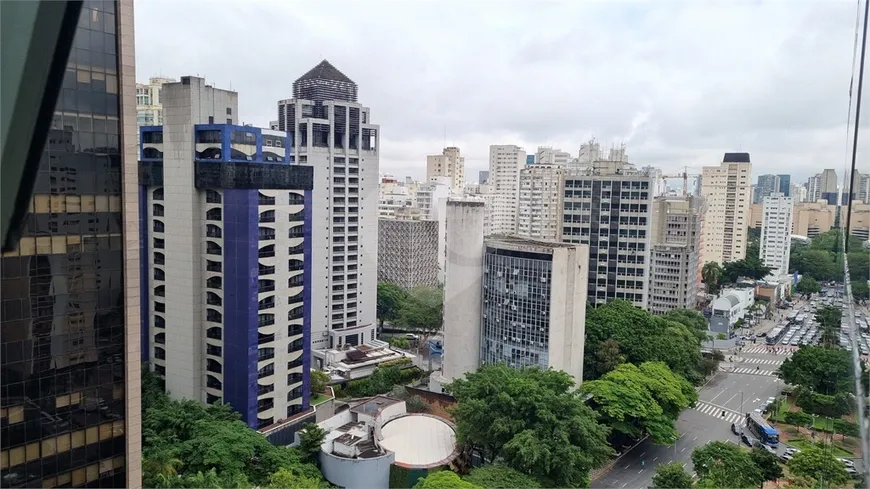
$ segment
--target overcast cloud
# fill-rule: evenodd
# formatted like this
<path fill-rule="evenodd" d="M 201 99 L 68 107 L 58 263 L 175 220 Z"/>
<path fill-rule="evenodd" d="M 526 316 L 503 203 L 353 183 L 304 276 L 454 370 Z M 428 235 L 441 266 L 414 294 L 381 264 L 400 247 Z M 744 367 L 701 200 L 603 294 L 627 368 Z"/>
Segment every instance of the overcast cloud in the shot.
<path fill-rule="evenodd" d="M 822 168 L 835 168 L 841 177 L 847 153 L 846 123 L 856 12 L 854 1 L 687 1 L 581 2 L 425 1 L 341 2 L 140 0 L 136 2 L 137 78 L 199 74 L 219 87 L 239 92 L 241 120 L 261 127 L 277 117 L 277 100 L 292 97 L 292 81 L 325 58 L 359 84 L 360 102 L 372 108 L 373 121 L 381 126 L 381 172 L 424 178 L 426 154 L 438 154 L 446 142 L 461 147 L 470 181 L 486 168 L 489 144 L 519 144 L 532 153 L 538 145 L 554 146 L 575 154 L 581 143 L 595 135 L 603 145 L 625 141 L 631 162 L 676 171 L 684 166 L 696 174 L 701 166 L 720 162 L 723 152 L 743 150 L 751 153 L 755 173 L 787 173 L 802 181 Z"/>

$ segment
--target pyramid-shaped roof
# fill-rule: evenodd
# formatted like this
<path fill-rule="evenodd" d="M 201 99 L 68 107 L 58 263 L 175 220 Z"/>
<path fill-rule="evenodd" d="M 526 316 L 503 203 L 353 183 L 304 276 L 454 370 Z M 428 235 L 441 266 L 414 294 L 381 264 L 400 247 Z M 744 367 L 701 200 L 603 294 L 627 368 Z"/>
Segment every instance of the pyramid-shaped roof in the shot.
<path fill-rule="evenodd" d="M 355 83 L 326 60 L 323 60 L 312 69 L 300 77 L 297 81 L 320 79 L 321 80 L 327 80 L 344 82 L 349 83 Z"/>

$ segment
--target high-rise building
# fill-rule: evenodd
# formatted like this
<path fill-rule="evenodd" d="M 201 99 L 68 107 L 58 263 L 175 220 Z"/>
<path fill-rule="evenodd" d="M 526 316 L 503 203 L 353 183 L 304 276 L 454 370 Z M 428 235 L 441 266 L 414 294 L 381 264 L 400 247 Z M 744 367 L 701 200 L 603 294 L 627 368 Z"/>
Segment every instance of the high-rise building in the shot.
<path fill-rule="evenodd" d="M 0 474 L 3 487 L 141 487 L 141 471 L 139 221 L 138 169 L 136 147 L 136 84 L 132 0 L 105 1 L 93 0 L 82 6 L 65 72 L 34 184 L 29 213 L 15 247 L 2 255 L 0 281 L 3 311 L 0 323 Z"/>
<path fill-rule="evenodd" d="M 437 286 L 439 282 L 439 221 L 423 219 L 383 219 L 379 221 L 378 280 L 392 282 L 406 289 L 422 286 Z"/>
<path fill-rule="evenodd" d="M 238 94 L 205 85 L 203 78 L 182 76 L 181 82 L 164 85 L 166 108 L 163 126 L 142 127 L 142 147 L 141 213 L 143 304 L 142 319 L 150 331 L 142 337 L 143 354 L 172 396 L 210 403 L 222 401 L 231 405 L 251 428 L 260 429 L 309 410 L 310 395 L 307 381 L 310 368 L 310 313 L 305 306 L 311 296 L 309 259 L 312 243 L 305 231 L 311 227 L 313 168 L 291 162 L 293 142 L 288 133 L 232 124 L 208 124 L 215 116 L 235 120 L 238 110 Z"/>
<path fill-rule="evenodd" d="M 650 261 L 651 246 L 654 178 L 646 173 L 638 172 L 628 163 L 610 162 L 606 171 L 585 174 L 569 173 L 564 177 L 561 232 L 560 240 L 571 243 L 580 243 L 589 245 L 588 298 L 591 304 L 603 304 L 615 299 L 624 299 L 632 302 L 639 307 L 646 309 L 648 304 L 648 268 Z"/>
<path fill-rule="evenodd" d="M 779 191 L 779 179 L 777 175 L 771 174 L 758 175 L 757 184 L 752 199 L 752 204 L 760 204 L 766 196 Z"/>
<path fill-rule="evenodd" d="M 478 182 L 481 185 L 485 185 L 488 183 L 489 177 L 489 171 L 479 171 L 479 175 Z"/>
<path fill-rule="evenodd" d="M 771 268 L 771 276 L 781 276 L 787 274 L 789 270 L 790 247 L 793 222 L 793 202 L 791 198 L 785 196 L 781 193 L 777 192 L 766 197 L 763 202 L 763 218 L 761 230 L 759 257 L 764 265 Z"/>
<path fill-rule="evenodd" d="M 534 164 L 555 165 L 565 167 L 572 158 L 570 153 L 562 151 L 561 149 L 555 149 L 551 147 L 538 147 L 537 151 L 534 157 Z"/>
<path fill-rule="evenodd" d="M 483 239 L 483 202 L 467 200 L 451 200 L 448 204 L 448 261 L 445 288 L 444 334 L 444 355 L 441 373 L 432 376 L 435 386 L 459 378 L 485 364 L 504 363 L 514 367 L 533 366 L 563 370 L 571 374 L 579 383 L 582 379 L 585 324 L 587 247 L 504 236 Z"/>
<path fill-rule="evenodd" d="M 136 83 L 137 126 L 163 125 L 163 112 L 162 89 L 165 84 L 176 82 L 175 78 L 161 77 L 151 77 L 147 84 Z"/>
<path fill-rule="evenodd" d="M 807 201 L 807 189 L 804 184 L 796 183 L 792 183 L 790 186 L 790 190 L 789 197 L 790 195 L 795 203 L 802 203 Z"/>
<path fill-rule="evenodd" d="M 696 196 L 684 196 L 680 197 L 657 197 L 653 203 L 652 248 L 650 266 L 649 311 L 654 314 L 664 314 L 673 309 L 683 308 L 694 309 L 699 288 L 697 277 L 699 264 L 702 215 L 704 211 L 703 199 Z"/>
<path fill-rule="evenodd" d="M 455 147 L 445 147 L 441 155 L 433 155 L 427 156 L 427 182 L 436 177 L 447 177 L 449 186 L 456 192 L 461 193 L 464 189 L 466 184 L 465 173 L 465 158 L 461 156 L 459 148 Z"/>
<path fill-rule="evenodd" d="M 372 123 L 370 109 L 357 102 L 357 85 L 325 60 L 293 83 L 293 98 L 278 102 L 279 129 L 293 134 L 293 154 L 297 163 L 314 167 L 315 181 L 312 197 L 312 226 L 305 232 L 312 242 L 311 265 L 311 280 L 305 284 L 313 290 L 311 300 L 306 304 L 311 314 L 311 344 L 314 349 L 330 348 L 345 344 L 360 345 L 375 338 L 378 225 L 379 126 Z"/>
<path fill-rule="evenodd" d="M 777 174 L 778 184 L 778 192 L 782 193 L 785 197 L 792 197 L 790 193 L 791 191 L 791 176 L 786 174 Z"/>
<path fill-rule="evenodd" d="M 520 171 L 525 165 L 526 153 L 523 148 L 513 145 L 491 145 L 490 149 L 489 162 L 489 190 L 493 195 L 492 207 L 490 211 L 490 230 L 492 234 L 515 235 L 517 227 L 517 217 L 519 193 L 519 183 Z"/>
<path fill-rule="evenodd" d="M 749 224 L 751 175 L 752 171 L 749 153 L 726 153 L 720 165 L 703 167 L 701 182 L 701 195 L 705 198 L 706 210 L 703 228 L 701 266 L 708 262 L 724 263 L 745 258 L 747 239 L 747 228 Z"/>
<path fill-rule="evenodd" d="M 564 171 L 563 166 L 548 164 L 537 164 L 524 167 L 520 173 L 520 184 L 517 231 L 518 236 L 548 241 L 557 241 L 559 237 L 559 229 L 561 225 L 561 181 Z"/>
<path fill-rule="evenodd" d="M 807 187 L 808 191 L 807 202 L 815 202 L 819 200 L 824 200 L 833 205 L 837 205 L 838 185 L 836 171 L 833 169 L 825 169 L 822 173 L 816 174 L 808 179 Z"/>
<path fill-rule="evenodd" d="M 483 269 L 483 285 L 480 321 L 480 365 L 504 363 L 515 368 L 534 366 L 545 369 L 550 367 L 570 373 L 579 384 L 582 380 L 585 331 L 585 317 L 587 286 L 588 246 L 539 241 L 524 238 L 497 236 L 486 240 Z"/>
<path fill-rule="evenodd" d="M 807 202 L 794 205 L 793 217 L 792 234 L 812 238 L 830 230 L 834 223 L 837 210 L 836 206 L 830 205 L 826 202 Z"/>
<path fill-rule="evenodd" d="M 421 183 L 417 186 L 416 201 L 416 205 L 421 211 L 427 219 L 437 219 L 438 208 L 440 201 L 445 201 L 450 195 L 452 190 L 450 186 L 450 177 L 433 177 L 429 181 Z"/>

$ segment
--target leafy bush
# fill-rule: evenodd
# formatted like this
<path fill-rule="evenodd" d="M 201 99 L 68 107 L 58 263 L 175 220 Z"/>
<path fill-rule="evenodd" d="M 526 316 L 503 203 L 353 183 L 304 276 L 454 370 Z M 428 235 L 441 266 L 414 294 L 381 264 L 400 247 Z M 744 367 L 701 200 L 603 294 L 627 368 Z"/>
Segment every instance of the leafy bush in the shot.
<path fill-rule="evenodd" d="M 417 395 L 413 395 L 406 400 L 406 407 L 409 412 L 416 413 L 425 412 L 429 410 L 429 406 L 421 397 Z"/>
<path fill-rule="evenodd" d="M 412 365 L 412 358 L 404 357 L 401 358 L 384 362 L 379 365 L 379 368 L 396 367 L 404 367 Z"/>
<path fill-rule="evenodd" d="M 400 349 L 406 349 L 410 348 L 410 343 L 407 338 L 399 337 L 394 337 L 389 339 L 389 343 L 392 347 Z"/>
<path fill-rule="evenodd" d="M 407 384 L 419 378 L 421 374 L 420 370 L 414 367 L 405 369 L 393 366 L 389 367 L 378 368 L 370 377 L 363 379 L 353 380 L 348 383 L 346 391 L 349 396 L 354 397 L 369 397 L 390 392 L 394 386 Z"/>
<path fill-rule="evenodd" d="M 786 424 L 791 424 L 797 426 L 805 426 L 810 425 L 813 421 L 811 416 L 803 412 L 786 412 L 783 418 Z"/>

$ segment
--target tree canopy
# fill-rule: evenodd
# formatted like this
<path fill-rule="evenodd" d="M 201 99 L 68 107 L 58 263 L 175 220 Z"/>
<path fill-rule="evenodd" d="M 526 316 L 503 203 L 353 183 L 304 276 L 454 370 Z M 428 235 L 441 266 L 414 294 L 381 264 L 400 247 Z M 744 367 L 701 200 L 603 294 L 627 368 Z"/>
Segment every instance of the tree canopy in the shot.
<path fill-rule="evenodd" d="M 700 312 L 695 310 L 685 309 L 674 309 L 667 312 L 664 316 L 666 319 L 681 323 L 688 327 L 695 334 L 699 341 L 705 341 L 708 329 L 708 319 Z"/>
<path fill-rule="evenodd" d="M 761 448 L 756 447 L 751 450 L 749 454 L 752 461 L 760 471 L 762 476 L 765 481 L 775 481 L 783 477 L 783 470 L 776 455 L 775 454 Z"/>
<path fill-rule="evenodd" d="M 652 480 L 653 484 L 652 489 L 691 489 L 693 486 L 693 477 L 684 470 L 683 464 L 676 462 L 671 462 L 667 464 L 661 464 L 656 467 L 656 471 Z"/>
<path fill-rule="evenodd" d="M 706 262 L 702 268 L 702 281 L 707 287 L 707 292 L 711 294 L 717 294 L 720 288 L 720 284 L 724 276 L 724 270 L 720 264 L 716 262 Z"/>
<path fill-rule="evenodd" d="M 463 481 L 456 473 L 448 470 L 443 470 L 428 474 L 426 477 L 420 478 L 414 486 L 414 489 L 482 489 L 481 487 L 470 482 Z"/>
<path fill-rule="evenodd" d="M 503 365 L 487 365 L 446 386 L 446 390 L 456 398 L 458 404 L 453 409 L 458 441 L 471 450 L 480 452 L 487 460 L 503 460 L 506 465 L 522 473 L 551 481 L 553 485 L 563 487 L 581 487 L 589 485 L 589 471 L 604 462 L 612 452 L 607 442 L 608 429 L 597 422 L 595 414 L 584 402 L 579 391 L 575 389 L 572 377 L 565 372 L 532 368 L 513 369 Z"/>
<path fill-rule="evenodd" d="M 631 364 L 622 364 L 599 379 L 582 384 L 582 391 L 592 395 L 593 408 L 600 414 L 603 422 L 613 430 L 634 439 L 640 438 L 644 435 L 650 435 L 653 441 L 660 444 L 672 443 L 678 436 L 674 423 L 682 410 L 693 405 L 697 399 L 697 393 L 690 383 L 671 371 L 663 362 L 645 362 L 638 366 Z"/>
<path fill-rule="evenodd" d="M 391 282 L 386 282 L 382 281 L 377 283 L 377 300 L 376 307 L 377 319 L 382 327 L 385 321 L 393 322 L 398 318 L 401 307 L 406 295 L 405 291 L 397 285 Z"/>
<path fill-rule="evenodd" d="M 753 488 L 758 486 L 765 480 L 761 471 L 751 459 L 749 454 L 733 443 L 714 441 L 693 451 L 691 458 L 696 472 L 699 478 L 697 487 L 706 488 Z"/>
<path fill-rule="evenodd" d="M 143 443 L 143 486 L 157 488 L 192 487 L 238 488 L 268 484 L 272 475 L 282 469 L 306 480 L 322 483 L 322 475 L 315 465 L 305 462 L 299 450 L 271 445 L 266 438 L 249 428 L 229 406 L 221 404 L 207 405 L 192 400 L 178 401 L 172 400 L 157 385 L 153 375 L 144 368 L 142 381 L 143 399 L 142 437 Z"/>
<path fill-rule="evenodd" d="M 518 471 L 504 464 L 492 464 L 472 469 L 469 474 L 463 477 L 463 480 L 485 489 L 513 489 L 517 488 L 532 489 L 538 489 L 542 487 L 541 483 L 537 479 L 533 477 Z"/>
<path fill-rule="evenodd" d="M 439 287 L 417 287 L 409 290 L 401 305 L 396 322 L 397 326 L 429 332 L 433 332 L 441 329 L 443 321 L 443 289 Z"/>
<path fill-rule="evenodd" d="M 807 296 L 812 294 L 821 292 L 821 287 L 817 280 L 810 276 L 802 277 L 795 287 L 795 291 L 800 294 Z"/>
<path fill-rule="evenodd" d="M 586 322 L 586 335 L 584 359 L 584 380 L 593 380 L 607 372 L 599 363 L 599 353 L 604 342 L 612 340 L 618 343 L 620 356 L 624 357 L 625 362 L 637 365 L 650 361 L 662 361 L 672 370 L 694 384 L 700 383 L 705 377 L 705 371 L 700 350 L 700 337 L 697 333 L 697 329 L 688 327 L 682 322 L 674 321 L 667 317 L 659 317 L 637 308 L 631 302 L 616 300 L 607 304 L 587 309 Z"/>
<path fill-rule="evenodd" d="M 850 479 L 842 462 L 838 461 L 835 457 L 819 447 L 812 446 L 804 449 L 794 455 L 788 466 L 790 473 L 797 476 L 811 478 L 819 481 L 823 481 L 829 486 L 838 487 L 843 485 Z"/>
<path fill-rule="evenodd" d="M 830 395 L 842 392 L 851 392 L 854 388 L 854 371 L 852 366 L 850 353 L 845 350 L 837 348 L 827 348 L 816 346 L 803 346 L 783 362 L 779 369 L 780 376 L 786 383 L 807 388 L 819 393 Z"/>
<path fill-rule="evenodd" d="M 326 389 L 329 384 L 330 378 L 328 374 L 319 370 L 313 369 L 312 368 L 310 378 L 311 376 L 311 385 L 310 389 L 312 393 L 316 394 L 323 393 Z"/>
<path fill-rule="evenodd" d="M 757 255 L 751 256 L 747 256 L 747 258 L 725 263 L 723 267 L 723 275 L 722 279 L 723 283 L 734 283 L 741 278 L 747 278 L 755 280 L 759 280 L 769 275 L 772 269 L 763 264 Z"/>

